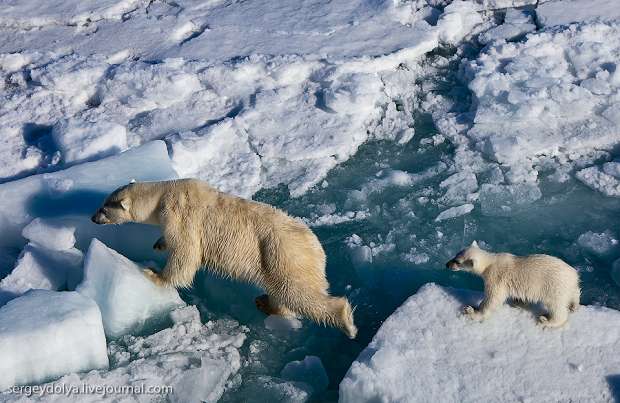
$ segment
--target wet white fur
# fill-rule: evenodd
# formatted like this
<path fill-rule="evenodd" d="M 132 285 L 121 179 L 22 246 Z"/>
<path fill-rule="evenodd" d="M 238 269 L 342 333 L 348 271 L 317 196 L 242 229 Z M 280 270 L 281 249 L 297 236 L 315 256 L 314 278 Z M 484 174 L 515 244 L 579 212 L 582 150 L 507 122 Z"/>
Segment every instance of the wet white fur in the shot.
<path fill-rule="evenodd" d="M 305 224 L 268 205 L 222 193 L 202 181 L 186 179 L 173 181 L 132 183 L 113 192 L 95 215 L 101 224 L 115 224 L 132 221 L 161 226 L 163 235 L 153 248 L 170 251 L 167 263 L 161 274 L 149 270 L 145 273 L 158 284 L 177 287 L 191 286 L 196 271 L 203 266 L 221 275 L 255 283 L 266 290 L 268 295 L 257 299 L 257 306 L 268 313 L 285 315 L 296 314 L 305 316 L 319 323 L 337 327 L 352 338 L 356 335 L 352 309 L 346 298 L 329 296 L 325 271 L 326 258 L 319 240 Z"/>

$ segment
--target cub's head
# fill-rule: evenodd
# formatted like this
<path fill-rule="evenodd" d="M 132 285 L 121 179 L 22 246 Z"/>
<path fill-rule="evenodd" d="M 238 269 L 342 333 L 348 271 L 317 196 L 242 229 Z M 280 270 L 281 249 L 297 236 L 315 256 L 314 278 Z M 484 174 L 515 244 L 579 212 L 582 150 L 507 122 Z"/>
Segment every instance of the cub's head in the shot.
<path fill-rule="evenodd" d="M 459 271 L 461 270 L 473 272 L 477 271 L 480 265 L 480 257 L 482 249 L 480 249 L 476 241 L 473 241 L 471 245 L 467 248 L 459 252 L 454 258 L 447 262 L 446 267 L 453 271 Z"/>
<path fill-rule="evenodd" d="M 134 221 L 131 210 L 132 210 L 132 204 L 131 191 L 132 183 L 119 188 L 110 194 L 106 199 L 103 204 L 90 219 L 97 224 L 122 224 L 130 221 Z"/>

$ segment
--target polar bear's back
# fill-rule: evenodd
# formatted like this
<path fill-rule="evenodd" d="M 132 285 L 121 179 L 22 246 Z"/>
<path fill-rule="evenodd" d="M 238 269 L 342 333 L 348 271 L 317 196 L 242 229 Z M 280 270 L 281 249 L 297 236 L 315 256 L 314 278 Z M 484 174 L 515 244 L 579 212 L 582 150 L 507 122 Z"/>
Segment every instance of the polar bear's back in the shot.
<path fill-rule="evenodd" d="M 560 259 L 552 256 L 540 254 L 527 256 L 517 256 L 505 254 L 504 256 L 498 256 L 496 268 L 500 270 L 495 274 L 502 279 L 515 297 L 525 300 L 534 301 L 541 301 L 561 295 L 569 296 L 579 292 L 579 275 L 575 269 Z"/>

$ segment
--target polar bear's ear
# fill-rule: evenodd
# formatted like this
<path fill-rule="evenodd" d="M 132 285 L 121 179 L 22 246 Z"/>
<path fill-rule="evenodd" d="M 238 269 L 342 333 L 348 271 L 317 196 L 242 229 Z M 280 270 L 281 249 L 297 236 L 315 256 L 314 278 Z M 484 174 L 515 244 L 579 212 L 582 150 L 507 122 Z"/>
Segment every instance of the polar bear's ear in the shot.
<path fill-rule="evenodd" d="M 471 245 L 471 247 L 479 248 L 478 244 L 476 240 L 474 240 Z"/>
<path fill-rule="evenodd" d="M 122 208 L 126 211 L 128 211 L 131 205 L 131 202 L 129 198 L 125 198 L 121 200 L 120 199 L 120 204 Z"/>

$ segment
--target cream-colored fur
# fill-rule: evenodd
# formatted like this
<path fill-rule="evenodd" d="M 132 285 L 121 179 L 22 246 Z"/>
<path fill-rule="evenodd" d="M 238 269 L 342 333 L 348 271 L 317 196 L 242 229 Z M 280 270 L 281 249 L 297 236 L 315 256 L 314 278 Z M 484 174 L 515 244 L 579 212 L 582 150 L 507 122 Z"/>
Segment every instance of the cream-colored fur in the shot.
<path fill-rule="evenodd" d="M 578 272 L 560 259 L 547 255 L 516 256 L 508 253 L 493 253 L 482 250 L 475 241 L 471 246 L 457 254 L 447 265 L 452 270 L 467 270 L 480 276 L 484 279 L 485 296 L 478 310 L 470 306 L 465 307 L 465 314 L 476 320 L 484 320 L 499 306 L 504 303 L 507 298 L 512 298 L 529 303 L 542 303 L 548 311 L 548 316 L 539 316 L 539 322 L 546 327 L 559 327 L 565 324 L 568 319 L 568 313 L 579 308 L 580 293 Z"/>
<path fill-rule="evenodd" d="M 111 194 L 93 217 L 93 221 L 100 224 L 117 224 L 127 222 L 147 223 L 161 226 L 163 235 L 155 244 L 153 248 L 170 251 L 167 263 L 161 274 L 148 269 L 144 272 L 158 284 L 177 287 L 190 287 L 197 269 L 205 267 L 221 275 L 254 283 L 265 289 L 268 294 L 255 299 L 257 307 L 269 314 L 291 315 L 296 314 L 305 316 L 319 323 L 339 328 L 351 338 L 356 336 L 357 330 L 353 321 L 353 311 L 347 299 L 328 295 L 328 284 L 325 274 L 325 254 L 319 241 L 309 228 L 301 222 L 266 204 L 243 199 L 222 193 L 199 180 L 184 179 L 175 181 L 133 183 L 118 189 Z"/>

